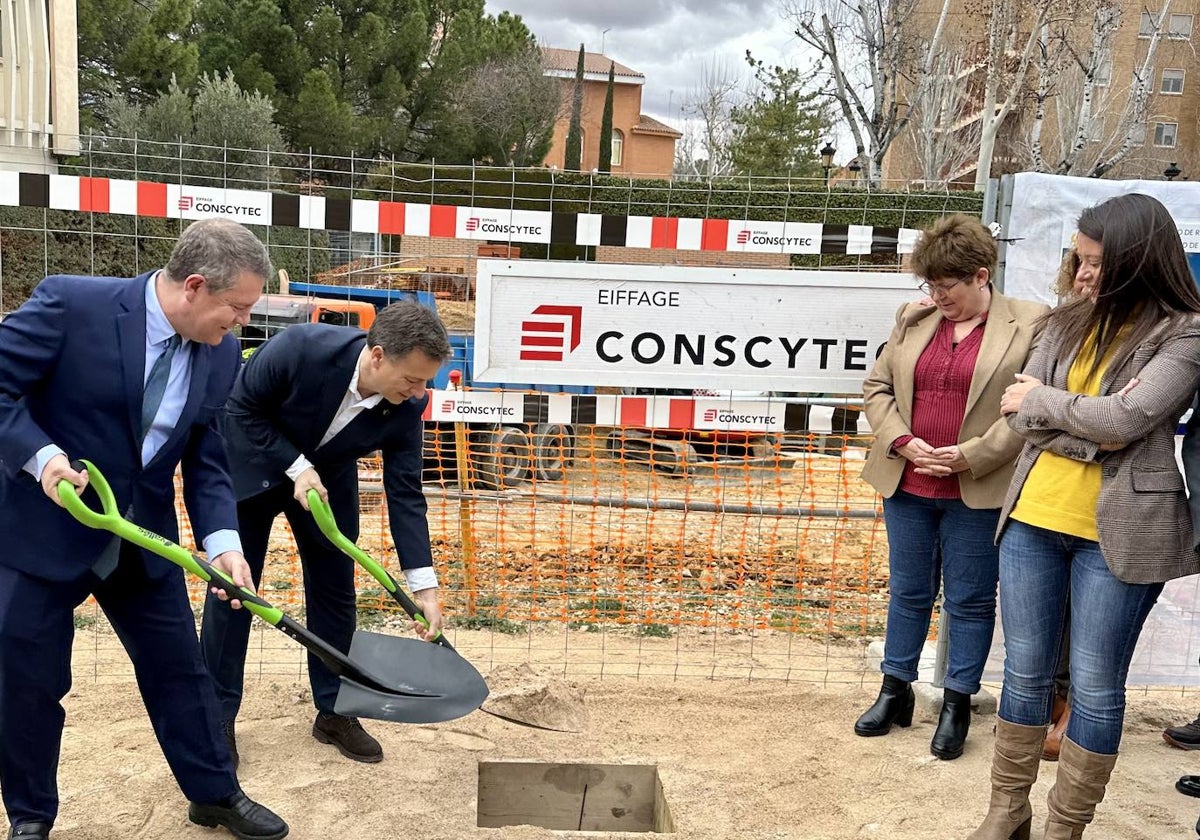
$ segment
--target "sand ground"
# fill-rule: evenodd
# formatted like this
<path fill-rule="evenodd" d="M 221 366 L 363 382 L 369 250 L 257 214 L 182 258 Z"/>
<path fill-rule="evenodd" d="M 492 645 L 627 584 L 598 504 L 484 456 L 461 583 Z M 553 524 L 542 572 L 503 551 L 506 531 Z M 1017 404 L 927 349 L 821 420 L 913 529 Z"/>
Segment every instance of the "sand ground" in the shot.
<path fill-rule="evenodd" d="M 749 840 L 792 838 L 961 838 L 970 833 L 985 811 L 992 741 L 991 718 L 976 717 L 965 755 L 954 762 L 937 761 L 927 751 L 935 719 L 921 711 L 912 727 L 881 738 L 858 739 L 850 726 L 873 697 L 877 681 L 851 647 L 832 656 L 826 646 L 792 640 L 775 653 L 797 663 L 795 670 L 767 669 L 760 680 L 746 664 L 773 655 L 770 639 L 748 654 L 746 644 L 722 646 L 715 655 L 729 667 L 708 669 L 709 678 L 652 676 L 655 657 L 666 663 L 659 673 L 673 674 L 712 642 L 605 637 L 605 660 L 636 662 L 638 667 L 608 667 L 603 674 L 538 655 L 536 642 L 514 638 L 502 649 L 487 632 L 459 631 L 457 646 L 485 672 L 523 651 L 549 679 L 564 679 L 585 690 L 589 727 L 581 733 L 548 732 L 512 724 L 479 712 L 441 725 L 367 724 L 384 745 L 386 759 L 378 765 L 355 764 L 309 736 L 313 711 L 292 647 L 278 648 L 288 667 L 250 680 L 239 726 L 243 787 L 289 820 L 294 838 L 506 838 L 630 835 L 562 833 L 533 827 L 476 828 L 478 766 L 481 761 L 583 762 L 656 765 L 680 837 Z M 99 668 L 93 658 L 101 647 L 76 650 L 77 683 L 65 703 L 68 714 L 60 774 L 63 807 L 53 835 L 58 840 L 217 838 L 229 835 L 188 824 L 185 802 L 171 778 L 131 682 L 111 667 Z M 1088 838 L 1192 838 L 1200 803 L 1173 791 L 1178 775 L 1200 772 L 1200 753 L 1173 750 L 1159 738 L 1162 727 L 1194 717 L 1200 696 L 1173 691 L 1131 691 L 1122 757 Z M 1046 792 L 1054 780 L 1055 764 L 1044 764 L 1034 792 L 1036 838 L 1040 837 Z M 825 674 L 809 678 L 800 663 L 824 657 Z"/>

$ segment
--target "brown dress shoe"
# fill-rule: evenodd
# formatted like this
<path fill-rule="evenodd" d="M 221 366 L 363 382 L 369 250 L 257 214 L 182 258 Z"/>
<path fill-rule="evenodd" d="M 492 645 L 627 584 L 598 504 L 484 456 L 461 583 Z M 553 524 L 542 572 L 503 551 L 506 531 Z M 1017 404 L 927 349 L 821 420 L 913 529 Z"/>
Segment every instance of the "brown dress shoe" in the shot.
<path fill-rule="evenodd" d="M 1063 706 L 1063 711 L 1045 737 L 1043 745 L 1042 758 L 1046 761 L 1058 761 L 1063 739 L 1066 733 L 1071 713 L 1071 707 L 1068 703 Z"/>
<path fill-rule="evenodd" d="M 383 751 L 378 741 L 365 732 L 357 718 L 319 712 L 314 722 L 312 732 L 315 739 L 324 744 L 332 744 L 347 758 L 366 763 L 376 763 L 383 759 Z"/>

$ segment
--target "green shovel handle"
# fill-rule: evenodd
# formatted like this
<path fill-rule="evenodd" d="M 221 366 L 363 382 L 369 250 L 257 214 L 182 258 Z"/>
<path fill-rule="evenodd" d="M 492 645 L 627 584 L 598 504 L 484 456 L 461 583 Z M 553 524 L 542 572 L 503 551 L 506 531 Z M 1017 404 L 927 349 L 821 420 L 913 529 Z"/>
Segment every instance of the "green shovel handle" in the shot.
<path fill-rule="evenodd" d="M 260 598 L 252 591 L 236 585 L 229 577 L 202 558 L 171 541 L 123 518 L 110 485 L 96 465 L 88 460 L 72 461 L 72 469 L 88 472 L 89 484 L 99 498 L 102 510 L 98 512 L 83 501 L 70 481 L 64 479 L 59 481 L 57 489 L 64 506 L 79 522 L 88 527 L 108 531 L 123 539 L 158 555 L 225 592 L 229 598 L 239 600 L 247 610 L 275 627 L 285 618 L 283 612 Z"/>
<path fill-rule="evenodd" d="M 315 489 L 309 489 L 306 494 L 310 510 L 321 532 L 333 545 L 356 561 L 372 575 L 392 596 L 412 619 L 429 628 L 429 623 L 418 606 L 389 573 L 376 561 L 342 533 L 338 528 L 331 509 Z M 431 641 L 450 647 L 449 643 L 440 632 Z"/>

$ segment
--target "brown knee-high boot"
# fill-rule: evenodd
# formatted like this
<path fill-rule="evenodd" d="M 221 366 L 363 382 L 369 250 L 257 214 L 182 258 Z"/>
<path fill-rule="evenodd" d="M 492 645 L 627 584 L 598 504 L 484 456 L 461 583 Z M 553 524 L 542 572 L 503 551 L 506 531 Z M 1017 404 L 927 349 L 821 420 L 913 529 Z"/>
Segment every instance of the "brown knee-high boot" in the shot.
<path fill-rule="evenodd" d="M 1061 747 L 1057 779 L 1047 798 L 1048 815 L 1044 836 L 1045 840 L 1077 840 L 1082 837 L 1085 828 L 1093 819 L 1096 806 L 1103 799 L 1106 786 L 1118 756 L 1090 752 L 1064 736 Z"/>
<path fill-rule="evenodd" d="M 1029 801 L 1029 792 L 1037 777 L 1046 727 L 1019 725 L 998 718 L 991 776 L 992 790 L 988 812 L 981 826 L 970 835 L 968 840 L 1029 840 L 1032 811 Z"/>

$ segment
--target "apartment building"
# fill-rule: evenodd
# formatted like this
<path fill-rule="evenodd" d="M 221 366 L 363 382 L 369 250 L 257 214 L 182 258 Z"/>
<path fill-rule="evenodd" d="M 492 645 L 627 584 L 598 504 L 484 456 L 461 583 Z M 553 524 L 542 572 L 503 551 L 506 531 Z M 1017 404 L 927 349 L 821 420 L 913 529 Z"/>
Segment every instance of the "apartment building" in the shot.
<path fill-rule="evenodd" d="M 76 7 L 74 0 L 0 0 L 0 169 L 12 169 L 54 171 L 56 157 L 77 154 L 79 149 L 78 73 Z"/>
<path fill-rule="evenodd" d="M 1038 170 L 1096 177 L 1200 179 L 1200 70 L 1195 59 L 1200 40 L 1200 0 L 1094 0 L 1069 21 L 1060 19 L 1052 26 L 1050 64 L 1043 70 L 1036 59 L 1019 93 L 1018 103 L 999 131 L 993 160 L 992 177 L 1015 171 Z M 959 112 L 940 122 L 938 131 L 954 133 L 964 147 L 977 148 L 986 69 L 984 43 L 986 22 L 975 8 L 956 2 L 946 26 L 946 46 L 961 59 L 954 64 L 959 89 L 968 92 Z M 937 179 L 968 187 L 974 182 L 975 162 L 970 155 L 947 155 L 943 166 L 930 166 L 928 128 L 916 121 L 894 145 L 884 163 L 884 178 L 914 182 L 923 180 L 933 170 Z M 914 19 L 917 32 L 928 38 L 936 24 L 942 0 L 922 0 Z M 1147 85 L 1141 107 L 1137 107 L 1139 75 Z M 1044 98 L 1044 116 L 1038 120 L 1039 98 Z M 1085 84 L 1085 73 L 1093 74 L 1090 89 Z M 1014 67 L 1018 56 L 1009 54 L 1007 61 Z"/>

